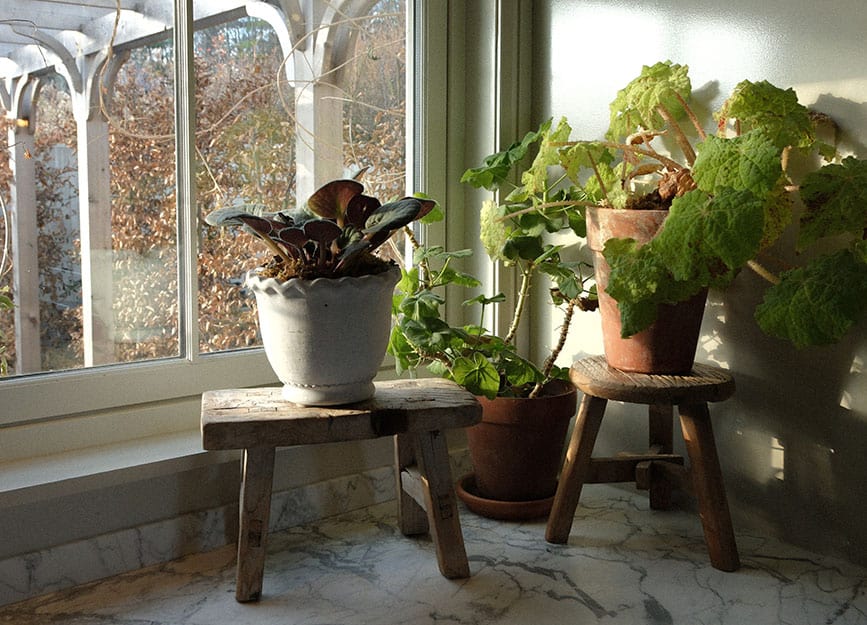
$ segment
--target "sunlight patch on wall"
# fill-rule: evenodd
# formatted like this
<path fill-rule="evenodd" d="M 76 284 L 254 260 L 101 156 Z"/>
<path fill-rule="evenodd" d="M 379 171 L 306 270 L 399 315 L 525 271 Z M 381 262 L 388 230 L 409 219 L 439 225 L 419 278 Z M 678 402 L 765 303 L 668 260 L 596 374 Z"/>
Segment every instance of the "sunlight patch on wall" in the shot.
<path fill-rule="evenodd" d="M 785 29 L 754 19 L 735 10 L 720 8 L 714 12 L 698 11 L 686 3 L 672 2 L 670 6 L 638 1 L 611 0 L 576 3 L 562 0 L 553 3 L 551 29 L 551 64 L 553 85 L 568 85 L 576 94 L 575 106 L 568 111 L 569 118 L 580 119 L 582 128 L 601 135 L 608 126 L 608 104 L 627 81 L 638 75 L 641 66 L 665 60 L 689 64 L 694 89 L 714 80 L 724 80 L 728 77 L 761 79 L 772 69 L 780 46 L 787 37 Z M 727 93 L 733 84 L 720 86 Z"/>
<path fill-rule="evenodd" d="M 784 481 L 785 477 L 785 448 L 781 440 L 776 437 L 772 437 L 770 444 L 770 464 L 773 475 L 778 481 Z"/>

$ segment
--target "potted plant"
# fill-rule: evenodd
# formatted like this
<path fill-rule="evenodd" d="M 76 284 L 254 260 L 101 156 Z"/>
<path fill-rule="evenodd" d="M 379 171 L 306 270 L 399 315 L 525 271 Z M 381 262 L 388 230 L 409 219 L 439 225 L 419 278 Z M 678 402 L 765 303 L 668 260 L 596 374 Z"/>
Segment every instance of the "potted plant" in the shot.
<path fill-rule="evenodd" d="M 742 81 L 714 115 L 714 122 L 702 121 L 690 105 L 691 89 L 687 66 L 666 62 L 644 67 L 640 75 L 619 92 L 611 105 L 611 124 L 604 141 L 565 141 L 559 152 L 559 162 L 573 183 L 585 192 L 590 244 L 596 251 L 600 308 L 615 310 L 614 331 L 605 335 L 606 356 L 616 368 L 655 373 L 684 373 L 692 367 L 706 289 L 726 287 L 743 268 L 753 269 L 771 284 L 755 314 L 760 327 L 769 334 L 788 339 L 799 346 L 835 342 L 866 314 L 867 294 L 867 161 L 850 157 L 839 159 L 833 146 L 816 139 L 816 125 L 833 123 L 798 103 L 796 92 L 763 82 Z M 662 361 L 655 356 L 619 356 L 619 346 L 652 347 L 659 342 L 670 354 L 674 335 L 691 334 L 679 362 Z M 674 305 L 686 302 L 698 316 L 690 322 L 675 321 L 674 331 L 660 339 L 654 334 L 661 324 L 674 319 Z M 810 260 L 776 274 L 768 265 L 773 255 Z M 618 235 L 616 228 L 628 220 L 627 235 Z M 809 171 L 795 180 L 795 169 Z"/>
<path fill-rule="evenodd" d="M 255 293 L 263 345 L 272 368 L 283 383 L 282 396 L 288 401 L 306 405 L 333 405 L 365 400 L 374 394 L 373 380 L 386 352 L 391 318 L 390 298 L 401 271 L 395 263 L 375 256 L 373 252 L 403 226 L 428 214 L 435 207 L 433 200 L 409 197 L 383 204 L 375 198 L 365 195 L 363 185 L 358 180 L 336 180 L 323 185 L 308 200 L 304 207 L 267 213 L 261 206 L 246 204 L 218 209 L 205 218 L 213 226 L 236 226 L 254 235 L 274 253 L 270 263 L 247 273 L 245 284 Z"/>
<path fill-rule="evenodd" d="M 551 242 L 549 235 L 568 231 L 584 236 L 584 221 L 572 188 L 561 188 L 561 180 L 548 177 L 548 167 L 558 161 L 558 144 L 568 137 L 569 128 L 563 124 L 553 129 L 550 120 L 502 152 L 487 157 L 483 166 L 466 171 L 462 181 L 500 193 L 501 201 L 487 200 L 481 207 L 481 240 L 492 262 L 515 268 L 521 280 L 508 331 L 502 337 L 484 326 L 486 307 L 503 305 L 504 295 L 479 295 L 467 299 L 464 305 L 477 307 L 479 322 L 463 326 L 452 326 L 440 316 L 446 288 L 479 288 L 479 280 L 453 267 L 468 251 L 453 252 L 416 245 L 415 267 L 404 272 L 395 297 L 395 322 L 389 346 L 399 372 L 425 366 L 433 373 L 454 380 L 478 396 L 483 406 L 483 422 L 467 430 L 474 474 L 462 479 L 457 492 L 473 511 L 498 518 L 530 518 L 546 514 L 554 494 L 566 432 L 576 406 L 576 391 L 567 379 L 567 371 L 555 363 L 564 344 L 574 310 L 595 308 L 591 268 L 587 263 L 566 260 L 562 245 Z M 543 363 L 533 363 L 517 351 L 514 341 L 533 286 L 544 274 L 552 278 L 551 302 L 565 311 L 559 339 Z M 534 160 L 526 167 L 530 149 L 539 148 Z"/>

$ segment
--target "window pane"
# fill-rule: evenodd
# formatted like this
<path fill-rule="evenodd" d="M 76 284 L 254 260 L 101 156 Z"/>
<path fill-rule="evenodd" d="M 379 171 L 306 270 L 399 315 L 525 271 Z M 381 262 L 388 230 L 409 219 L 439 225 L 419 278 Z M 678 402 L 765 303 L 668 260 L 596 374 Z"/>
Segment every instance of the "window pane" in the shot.
<path fill-rule="evenodd" d="M 354 14 L 336 10 L 328 0 L 313 1 L 316 23 L 307 22 L 307 33 L 297 31 L 303 20 L 289 27 L 272 16 L 245 18 L 197 33 L 195 54 L 199 90 L 197 148 L 201 161 L 196 182 L 200 217 L 218 207 L 245 204 L 261 205 L 266 212 L 293 207 L 324 182 L 368 168 L 363 179 L 368 193 L 385 200 L 403 195 L 405 188 L 406 15 L 403 0 L 343 4 L 362 13 Z M 243 274 L 268 259 L 266 247 L 247 234 L 201 225 L 199 263 L 200 351 L 207 352 L 260 344 L 252 295 L 243 288 Z M 331 56 L 321 56 L 324 42 Z"/>
<path fill-rule="evenodd" d="M 200 219 L 215 207 L 240 202 L 258 202 L 271 211 L 293 206 L 324 182 L 364 169 L 367 192 L 384 200 L 401 195 L 405 188 L 405 6 L 402 0 L 339 3 L 315 0 L 310 17 L 286 24 L 278 2 L 195 2 L 197 23 L 194 45 L 196 73 L 196 168 L 198 233 L 198 319 L 180 320 L 179 261 L 179 222 L 176 206 L 172 28 L 172 0 L 65 3 L 62 11 L 48 0 L 20 0 L 5 8 L 0 24 L 0 99 L 11 150 L 0 151 L 0 196 L 3 200 L 0 283 L 0 316 L 0 363 L 6 360 L 11 375 L 183 356 L 180 327 L 196 327 L 200 353 L 258 345 L 259 339 L 252 298 L 242 288 L 243 273 L 267 259 L 267 250 L 249 235 L 206 227 Z M 115 7 L 123 8 L 115 30 Z"/>
<path fill-rule="evenodd" d="M 174 196 L 174 98 L 170 0 L 147 3 L 147 16 L 125 5 L 116 29 L 114 3 L 68 4 L 59 12 L 53 4 L 35 0 L 22 0 L 6 8 L 0 28 L 0 75 L 11 88 L 5 94 L 11 149 L 0 156 L 3 198 L 6 205 L 5 249 L 9 252 L 0 285 L 10 287 L 14 304 L 11 310 L 0 310 L 0 329 L 10 373 L 29 373 L 144 360 L 178 355 L 177 221 Z M 115 47 L 106 60 L 105 51 L 113 40 Z"/>

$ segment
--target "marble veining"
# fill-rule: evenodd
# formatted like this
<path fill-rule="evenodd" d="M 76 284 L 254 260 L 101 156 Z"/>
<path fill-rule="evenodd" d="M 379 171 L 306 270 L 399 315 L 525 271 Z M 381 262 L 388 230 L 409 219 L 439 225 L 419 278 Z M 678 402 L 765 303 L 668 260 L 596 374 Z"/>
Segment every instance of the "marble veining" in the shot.
<path fill-rule="evenodd" d="M 709 565 L 697 515 L 688 510 L 650 511 L 645 494 L 609 485 L 587 485 L 567 545 L 552 545 L 544 542 L 544 522 L 508 523 L 481 518 L 462 508 L 461 518 L 473 577 L 466 580 L 445 580 L 438 572 L 433 546 L 428 537 L 404 538 L 396 528 L 393 501 L 290 527 L 271 536 L 261 602 L 241 605 L 234 601 L 234 546 L 228 546 L 0 608 L 0 625 L 243 625 L 416 624 L 479 625 L 491 623 L 541 625 L 571 623 L 729 625 L 864 625 L 867 621 L 867 569 L 740 531 L 737 536 L 743 567 L 736 573 L 719 572 Z"/>
<path fill-rule="evenodd" d="M 173 560 L 185 555 L 213 550 L 237 541 L 238 505 L 234 504 L 107 534 L 18 556 L 0 560 L 0 605 L 7 604 L 114 575 Z M 274 531 L 394 499 L 394 476 L 392 467 L 382 467 L 363 472 L 273 493 L 270 528 Z"/>

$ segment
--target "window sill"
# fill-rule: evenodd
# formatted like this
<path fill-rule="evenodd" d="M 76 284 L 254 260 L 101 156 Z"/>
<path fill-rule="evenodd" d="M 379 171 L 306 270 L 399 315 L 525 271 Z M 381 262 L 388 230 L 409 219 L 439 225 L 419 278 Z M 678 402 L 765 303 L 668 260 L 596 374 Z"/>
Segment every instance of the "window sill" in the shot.
<path fill-rule="evenodd" d="M 87 448 L 51 455 L 0 463 L 0 508 L 37 502 L 105 487 L 230 461 L 241 457 L 237 451 L 206 452 L 202 449 L 200 432 L 195 429 Z"/>

